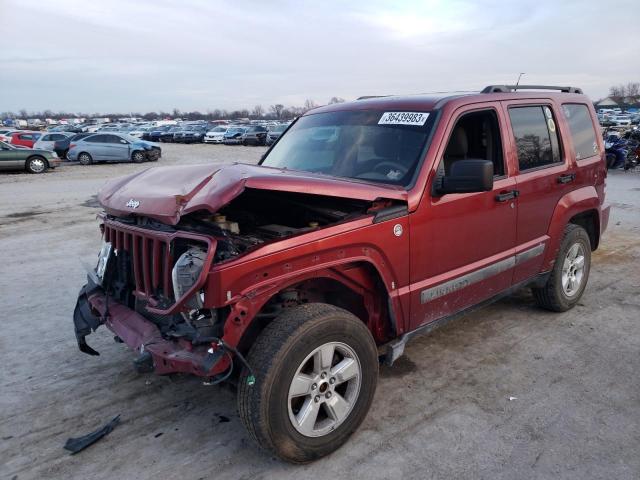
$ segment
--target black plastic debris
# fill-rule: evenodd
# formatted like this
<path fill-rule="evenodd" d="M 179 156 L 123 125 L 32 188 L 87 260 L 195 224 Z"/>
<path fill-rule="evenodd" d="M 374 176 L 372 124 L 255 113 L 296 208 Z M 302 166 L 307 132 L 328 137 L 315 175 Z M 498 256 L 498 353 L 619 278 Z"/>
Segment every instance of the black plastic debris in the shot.
<path fill-rule="evenodd" d="M 112 431 L 120 421 L 120 415 L 118 415 L 101 428 L 84 436 L 76 438 L 69 438 L 63 448 L 71 452 L 71 454 L 76 454 L 101 439 Z"/>

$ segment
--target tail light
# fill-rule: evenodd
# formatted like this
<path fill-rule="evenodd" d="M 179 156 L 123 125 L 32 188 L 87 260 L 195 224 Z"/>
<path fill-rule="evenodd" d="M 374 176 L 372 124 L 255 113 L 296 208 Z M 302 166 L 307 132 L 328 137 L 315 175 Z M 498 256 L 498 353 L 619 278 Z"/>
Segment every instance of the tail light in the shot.
<path fill-rule="evenodd" d="M 75 144 L 73 144 L 73 143 L 69 145 L 69 149 L 73 148 L 77 145 Z"/>

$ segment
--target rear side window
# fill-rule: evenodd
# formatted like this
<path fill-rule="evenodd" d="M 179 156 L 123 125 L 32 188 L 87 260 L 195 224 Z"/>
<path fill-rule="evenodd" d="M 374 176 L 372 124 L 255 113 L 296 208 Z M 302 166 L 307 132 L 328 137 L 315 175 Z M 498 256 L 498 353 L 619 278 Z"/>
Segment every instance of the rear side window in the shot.
<path fill-rule="evenodd" d="M 591 116 L 588 107 L 583 104 L 563 104 L 562 107 L 569 126 L 576 155 L 576 159 L 579 160 L 598 155 L 598 145 Z"/>
<path fill-rule="evenodd" d="M 546 106 L 529 106 L 525 107 L 509 107 L 509 113 L 512 129 L 514 134 L 520 171 L 528 170 L 561 162 L 559 143 L 556 126 L 551 109 Z"/>

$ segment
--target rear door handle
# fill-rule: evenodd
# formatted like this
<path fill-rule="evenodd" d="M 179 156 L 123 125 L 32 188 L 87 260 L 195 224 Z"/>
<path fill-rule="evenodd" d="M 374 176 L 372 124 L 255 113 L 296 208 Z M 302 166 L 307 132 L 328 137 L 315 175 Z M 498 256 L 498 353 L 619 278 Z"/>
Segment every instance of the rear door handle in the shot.
<path fill-rule="evenodd" d="M 557 178 L 557 182 L 561 184 L 566 184 L 571 182 L 576 179 L 576 175 L 575 173 L 571 173 L 569 174 L 565 174 L 561 175 Z"/>
<path fill-rule="evenodd" d="M 510 190 L 512 191 L 504 192 L 499 193 L 501 194 L 496 195 L 495 200 L 499 202 L 505 202 L 511 199 L 518 197 L 520 192 L 517 190 Z"/>

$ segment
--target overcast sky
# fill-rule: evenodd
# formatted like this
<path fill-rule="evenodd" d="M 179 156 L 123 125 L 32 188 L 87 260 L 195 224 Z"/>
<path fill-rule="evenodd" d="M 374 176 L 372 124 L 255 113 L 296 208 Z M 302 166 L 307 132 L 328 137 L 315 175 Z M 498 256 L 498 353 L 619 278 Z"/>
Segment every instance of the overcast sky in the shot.
<path fill-rule="evenodd" d="M 85 112 L 199 110 L 251 108 L 257 104 L 302 105 L 307 97 L 322 105 L 335 95 L 349 100 L 361 95 L 414 93 L 457 90 L 476 90 L 492 83 L 514 83 L 519 72 L 525 72 L 522 83 L 567 84 L 581 86 L 594 100 L 606 95 L 610 85 L 640 80 L 640 0 L 578 1 L 515 0 L 335 1 L 264 0 L 260 1 L 136 0 L 0 0 L 0 110 L 60 110 Z"/>

